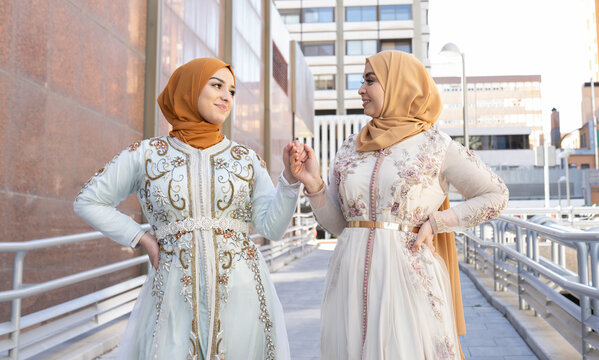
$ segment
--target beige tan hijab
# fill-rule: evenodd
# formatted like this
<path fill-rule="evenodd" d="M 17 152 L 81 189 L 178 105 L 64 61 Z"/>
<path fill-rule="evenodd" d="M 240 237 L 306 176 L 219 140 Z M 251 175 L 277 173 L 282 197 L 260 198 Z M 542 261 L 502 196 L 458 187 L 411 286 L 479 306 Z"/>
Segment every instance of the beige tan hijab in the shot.
<path fill-rule="evenodd" d="M 394 50 L 387 50 L 367 58 L 378 80 L 382 85 L 385 95 L 383 106 L 381 113 L 370 121 L 360 132 L 356 140 L 357 151 L 372 151 L 385 148 L 423 131 L 430 129 L 440 115 L 442 108 L 442 102 L 436 86 L 431 76 L 423 64 L 410 54 Z"/>
<path fill-rule="evenodd" d="M 377 117 L 372 119 L 360 132 L 356 140 L 357 151 L 373 151 L 386 148 L 403 140 L 431 128 L 438 118 L 442 109 L 442 102 L 437 87 L 425 66 L 412 55 L 398 51 L 391 50 L 381 52 L 367 59 L 383 88 L 385 95 L 382 111 Z M 454 234 L 450 232 L 435 235 L 433 240 L 436 251 L 443 259 L 447 267 L 452 290 L 454 311 L 457 331 L 460 336 L 466 333 L 461 292 L 457 253 Z M 447 197 L 438 210 L 442 211 L 449 208 L 449 202 Z M 464 358 L 460 348 L 461 357 Z"/>

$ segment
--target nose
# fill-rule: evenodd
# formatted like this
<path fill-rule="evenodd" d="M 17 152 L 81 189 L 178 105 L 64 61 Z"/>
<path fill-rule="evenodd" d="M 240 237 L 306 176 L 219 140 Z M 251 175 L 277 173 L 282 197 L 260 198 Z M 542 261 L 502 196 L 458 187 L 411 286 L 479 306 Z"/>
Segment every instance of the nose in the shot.
<path fill-rule="evenodd" d="M 365 83 L 363 83 L 358 90 L 358 94 L 361 95 L 365 94 L 366 92 L 366 90 Z"/>
<path fill-rule="evenodd" d="M 229 90 L 224 89 L 221 94 L 221 99 L 226 102 L 230 102 L 232 100 L 232 96 Z"/>

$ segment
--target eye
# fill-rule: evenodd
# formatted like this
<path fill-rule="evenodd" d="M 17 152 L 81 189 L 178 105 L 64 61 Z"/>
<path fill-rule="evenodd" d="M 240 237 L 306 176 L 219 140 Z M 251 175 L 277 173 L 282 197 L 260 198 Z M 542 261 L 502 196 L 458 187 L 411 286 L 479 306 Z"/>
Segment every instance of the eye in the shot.
<path fill-rule="evenodd" d="M 236 93 L 236 91 L 232 90 L 231 89 L 230 93 L 232 97 L 234 97 Z"/>
<path fill-rule="evenodd" d="M 370 85 L 375 82 L 373 81 L 375 80 L 370 79 L 366 79 L 366 83 Z"/>
<path fill-rule="evenodd" d="M 212 86 L 218 89 L 220 89 L 222 86 L 222 84 L 220 83 L 214 83 Z"/>

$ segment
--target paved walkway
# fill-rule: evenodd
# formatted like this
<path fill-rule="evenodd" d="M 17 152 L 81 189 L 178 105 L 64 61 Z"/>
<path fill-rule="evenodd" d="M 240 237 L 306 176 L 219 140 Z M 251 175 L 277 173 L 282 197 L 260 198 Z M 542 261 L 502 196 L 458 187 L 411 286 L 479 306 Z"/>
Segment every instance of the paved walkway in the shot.
<path fill-rule="evenodd" d="M 293 262 L 272 275 L 279 296 L 284 308 L 292 360 L 319 360 L 319 328 L 320 308 L 328 260 L 332 253 L 332 245 L 322 245 L 309 255 Z M 467 276 L 461 275 L 464 308 L 468 333 L 461 338 L 462 348 L 467 360 L 537 360 L 535 356 L 504 316 L 492 307 L 481 294 Z M 115 359 L 114 351 L 101 357 L 100 360 L 111 360 Z"/>
<path fill-rule="evenodd" d="M 295 261 L 272 275 L 279 296 L 284 308 L 292 360 L 314 360 L 319 359 L 319 310 L 322 297 L 328 260 L 333 252 L 325 245 L 303 258 Z M 461 274 L 462 291 L 465 315 L 468 333 L 461 338 L 463 351 L 467 360 L 536 360 L 537 358 L 503 315 L 490 305 L 465 274 Z"/>

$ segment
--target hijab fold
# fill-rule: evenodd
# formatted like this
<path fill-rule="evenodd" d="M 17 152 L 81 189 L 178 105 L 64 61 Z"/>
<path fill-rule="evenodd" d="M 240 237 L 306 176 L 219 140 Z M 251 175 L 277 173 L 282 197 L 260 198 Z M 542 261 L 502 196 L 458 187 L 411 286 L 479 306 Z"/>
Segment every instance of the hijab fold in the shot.
<path fill-rule="evenodd" d="M 438 119 L 442 109 L 442 102 L 437 87 L 425 66 L 412 55 L 400 51 L 390 50 L 381 52 L 366 59 L 371 66 L 384 91 L 384 103 L 380 114 L 374 118 L 361 130 L 356 139 L 356 147 L 358 151 L 376 151 L 390 146 L 419 133 L 430 129 Z M 457 253 L 454 234 L 450 232 L 435 235 L 433 240 L 436 251 L 443 259 L 447 268 L 452 290 L 453 306 L 457 331 L 460 336 L 466 333 L 461 292 Z M 451 208 L 447 196 L 438 211 L 443 211 Z M 461 357 L 464 358 L 460 348 Z"/>
<path fill-rule="evenodd" d="M 224 137 L 221 132 L 221 124 L 212 124 L 204 120 L 199 112 L 198 101 L 200 94 L 214 73 L 222 68 L 228 68 L 234 76 L 231 66 L 218 59 L 212 58 L 200 58 L 188 62 L 175 70 L 164 89 L 157 100 L 163 114 L 173 128 L 168 134 L 198 149 L 204 149 L 219 143 Z"/>

